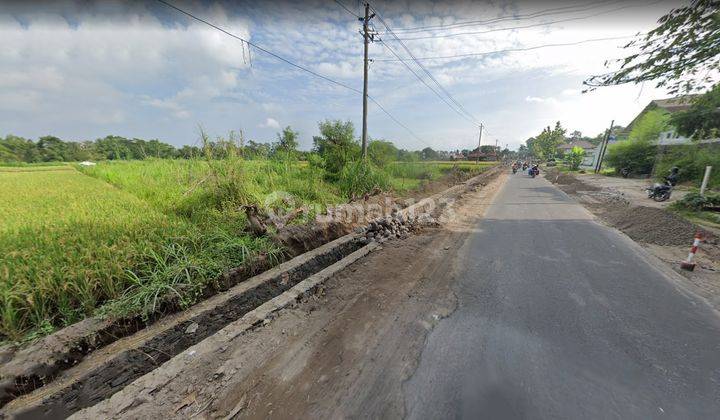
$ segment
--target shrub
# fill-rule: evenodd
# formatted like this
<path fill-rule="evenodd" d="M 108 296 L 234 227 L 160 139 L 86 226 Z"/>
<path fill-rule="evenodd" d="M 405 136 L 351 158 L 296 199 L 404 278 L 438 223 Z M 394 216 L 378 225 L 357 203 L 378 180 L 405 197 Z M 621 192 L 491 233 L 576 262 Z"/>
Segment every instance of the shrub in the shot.
<path fill-rule="evenodd" d="M 379 140 L 372 140 L 368 146 L 368 156 L 372 163 L 379 167 L 383 168 L 391 162 L 395 160 L 399 151 L 392 142 Z"/>
<path fill-rule="evenodd" d="M 716 147 L 706 147 L 695 145 L 671 146 L 667 153 L 661 156 L 655 168 L 656 175 L 660 177 L 667 175 L 672 167 L 676 166 L 680 168 L 679 177 L 680 182 L 690 181 L 694 182 L 698 186 L 702 179 L 706 166 L 713 166 L 713 170 L 709 181 L 709 186 L 716 187 L 720 186 L 720 152 L 720 148 Z"/>
<path fill-rule="evenodd" d="M 390 184 L 390 179 L 387 173 L 376 167 L 371 163 L 359 160 L 348 163 L 342 170 L 338 182 L 341 192 L 349 197 L 358 196 L 372 191 L 374 188 L 387 189 Z"/>
<path fill-rule="evenodd" d="M 323 159 L 323 163 L 327 178 L 332 181 L 339 180 L 341 173 L 349 162 L 356 160 L 360 155 L 360 146 L 354 136 L 354 127 L 351 121 L 342 122 L 341 120 L 329 121 L 319 123 L 319 127 L 321 135 L 313 137 L 314 149 Z"/>
<path fill-rule="evenodd" d="M 673 207 L 679 209 L 687 209 L 695 211 L 700 211 L 707 207 L 715 207 L 720 206 L 720 193 L 716 192 L 707 191 L 704 197 L 699 194 L 699 192 L 693 192 L 689 193 L 680 200 L 673 204 Z"/>
<path fill-rule="evenodd" d="M 584 158 L 585 154 L 585 150 L 580 147 L 576 146 L 566 153 L 565 158 L 568 165 L 572 170 L 577 170 L 582 162 Z"/>
<path fill-rule="evenodd" d="M 619 173 L 620 169 L 627 168 L 631 173 L 642 174 L 647 174 L 651 172 L 654 164 L 657 147 L 651 142 L 639 140 L 626 140 L 608 146 L 608 151 L 605 160 L 608 165 L 613 167 Z"/>
<path fill-rule="evenodd" d="M 653 167 L 657 149 L 655 143 L 661 132 L 665 131 L 668 127 L 669 116 L 667 112 L 657 109 L 648 112 L 639 119 L 634 125 L 628 136 L 628 140 L 622 141 L 608 147 L 608 153 L 606 157 L 606 161 L 610 166 L 614 167 L 617 172 L 625 168 L 632 173 L 641 174 L 646 174 L 650 173 Z"/>

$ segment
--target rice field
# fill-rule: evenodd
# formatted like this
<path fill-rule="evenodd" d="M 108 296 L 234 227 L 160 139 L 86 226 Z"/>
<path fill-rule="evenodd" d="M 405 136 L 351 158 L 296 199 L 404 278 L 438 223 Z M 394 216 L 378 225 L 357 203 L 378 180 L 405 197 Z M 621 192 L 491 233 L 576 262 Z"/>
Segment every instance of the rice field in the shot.
<path fill-rule="evenodd" d="M 251 266 L 258 261 L 270 266 L 283 260 L 283 251 L 269 239 L 252 237 L 244 233 L 245 217 L 239 206 L 244 203 L 264 203 L 278 191 L 290 193 L 295 199 L 293 205 L 310 204 L 320 207 L 347 201 L 347 196 L 339 185 L 326 181 L 321 171 L 302 162 L 230 160 L 221 161 L 177 160 L 113 161 L 86 168 L 64 165 L 48 166 L 0 167 L 0 336 L 0 340 L 22 340 L 45 334 L 96 313 L 121 316 L 131 314 L 151 315 L 168 295 L 180 306 L 192 305 L 211 286 L 225 269 L 240 266 Z M 451 170 L 473 173 L 481 172 L 489 164 L 464 162 L 402 163 L 397 162 L 381 171 L 391 187 L 401 193 L 415 188 L 423 182 L 440 178 Z"/>
<path fill-rule="evenodd" d="M 27 172 L 0 172 L 0 213 L 2 217 L 0 230 L 0 332 L 7 337 L 17 338 L 30 327 L 49 329 L 56 325 L 67 325 L 91 313 L 100 302 L 120 297 L 124 290 L 125 269 L 136 265 L 140 256 L 152 249 L 157 249 L 170 231 L 180 235 L 187 234 L 189 226 L 181 220 L 165 215 L 137 197 L 73 170 L 50 171 L 39 170 Z"/>

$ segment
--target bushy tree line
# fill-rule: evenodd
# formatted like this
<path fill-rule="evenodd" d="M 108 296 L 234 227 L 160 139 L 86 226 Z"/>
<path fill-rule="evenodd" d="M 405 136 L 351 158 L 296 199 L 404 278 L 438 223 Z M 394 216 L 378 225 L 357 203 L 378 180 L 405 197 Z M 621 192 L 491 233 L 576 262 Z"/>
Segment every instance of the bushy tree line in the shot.
<path fill-rule="evenodd" d="M 248 159 L 266 159 L 271 158 L 313 160 L 312 154 L 318 155 L 324 159 L 330 172 L 337 173 L 346 162 L 356 159 L 360 152 L 359 142 L 355 137 L 353 124 L 348 121 L 328 121 L 319 123 L 320 135 L 313 138 L 314 146 L 312 151 L 298 151 L 299 133 L 288 126 L 281 131 L 274 142 L 245 141 L 241 134 L 232 131 L 226 138 L 207 139 L 202 146 L 185 145 L 179 148 L 155 139 L 148 140 L 111 135 L 91 141 L 66 141 L 54 136 L 42 136 L 37 141 L 9 134 L 0 138 L 0 162 L 10 163 L 71 162 L 91 160 L 142 160 L 148 158 L 186 158 L 201 157 L 219 159 L 225 158 L 230 152 Z M 380 167 L 392 161 L 444 160 L 448 158 L 448 152 L 435 151 L 430 146 L 416 152 L 397 148 L 391 141 L 377 139 L 370 142 L 368 152 L 370 160 Z"/>
<path fill-rule="evenodd" d="M 64 141 L 54 136 L 43 136 L 36 141 L 13 135 L 8 135 L 0 139 L 0 161 L 11 163 L 17 162 L 30 163 L 64 161 L 105 160 L 119 160 L 142 159 L 150 157 L 165 158 L 188 157 L 194 153 L 200 152 L 198 148 L 188 146 L 178 149 L 171 145 L 158 140 L 128 139 L 123 137 L 110 135 L 93 141 Z"/>

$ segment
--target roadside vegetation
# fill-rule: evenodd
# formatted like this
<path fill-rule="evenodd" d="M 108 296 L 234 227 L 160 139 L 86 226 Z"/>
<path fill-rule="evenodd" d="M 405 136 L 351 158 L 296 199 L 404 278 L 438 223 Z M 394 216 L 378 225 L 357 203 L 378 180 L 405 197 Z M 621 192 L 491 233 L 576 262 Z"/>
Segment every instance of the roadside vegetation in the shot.
<path fill-rule="evenodd" d="M 342 203 L 378 188 L 402 194 L 418 188 L 428 182 L 459 173 L 466 175 L 477 174 L 493 163 L 422 162 L 413 152 L 407 162 L 398 161 L 399 150 L 390 142 L 372 141 L 369 162 L 361 161 L 352 123 L 328 121 L 321 123 L 313 152 L 297 152 L 297 133 L 286 127 L 262 156 L 243 146 L 242 138 L 232 134 L 212 141 L 202 133 L 202 147 L 195 156 L 184 159 L 146 158 L 142 160 L 105 160 L 92 167 L 61 163 L 17 164 L 0 167 L 0 211 L 3 215 L 0 240 L 0 340 L 24 340 L 43 335 L 92 315 L 152 317 L 158 310 L 187 307 L 214 290 L 223 290 L 222 273 L 231 268 L 244 267 L 248 276 L 277 264 L 286 257 L 285 250 L 267 236 L 249 233 L 245 205 L 306 207 L 312 210 L 294 223 L 307 221 L 330 205 Z M 289 193 L 292 203 L 279 198 L 278 192 Z"/>

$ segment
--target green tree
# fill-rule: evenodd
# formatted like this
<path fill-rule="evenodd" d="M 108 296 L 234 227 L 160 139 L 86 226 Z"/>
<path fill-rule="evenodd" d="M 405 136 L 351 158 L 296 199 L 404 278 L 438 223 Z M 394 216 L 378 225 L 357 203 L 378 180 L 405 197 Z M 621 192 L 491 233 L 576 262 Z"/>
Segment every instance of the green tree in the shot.
<path fill-rule="evenodd" d="M 67 152 L 67 144 L 57 137 L 51 136 L 43 136 L 38 139 L 37 146 L 41 156 L 41 160 L 45 162 L 56 161 L 65 161 Z"/>
<path fill-rule="evenodd" d="M 687 110 L 673 114 L 670 118 L 670 123 L 675 126 L 678 132 L 683 135 L 695 139 L 715 138 L 720 136 L 720 84 L 717 84 L 709 91 L 693 100 L 691 107 Z"/>
<path fill-rule="evenodd" d="M 438 160 L 440 159 L 440 155 L 437 151 L 433 150 L 430 146 L 425 148 L 421 150 L 421 155 L 423 160 Z"/>
<path fill-rule="evenodd" d="M 633 141 L 653 142 L 657 141 L 661 132 L 666 131 L 669 127 L 669 114 L 661 109 L 656 109 L 648 112 L 639 119 L 632 128 L 628 136 L 628 140 Z"/>
<path fill-rule="evenodd" d="M 627 140 L 618 142 L 609 146 L 605 161 L 618 172 L 622 169 L 626 169 L 633 173 L 640 174 L 647 174 L 651 172 L 654 165 L 657 148 L 656 142 L 661 132 L 667 130 L 669 116 L 665 111 L 659 110 L 652 110 L 643 115 L 634 125 L 631 130 Z"/>
<path fill-rule="evenodd" d="M 372 140 L 368 145 L 368 156 L 371 162 L 379 167 L 383 167 L 395 160 L 398 156 L 398 149 L 392 142 L 381 140 Z"/>
<path fill-rule="evenodd" d="M 698 91 L 715 83 L 713 73 L 720 70 L 720 0 L 692 0 L 689 5 L 674 9 L 659 19 L 659 26 L 624 46 L 637 51 L 618 61 L 621 67 L 617 70 L 606 74 L 594 76 L 583 83 L 592 89 L 601 86 L 606 86 L 649 81 L 656 81 L 656 87 L 668 87 L 671 93 Z"/>
<path fill-rule="evenodd" d="M 582 147 L 576 146 L 569 151 L 565 154 L 565 159 L 569 167 L 573 170 L 577 170 L 581 164 L 585 156 L 585 151 Z"/>
<path fill-rule="evenodd" d="M 314 146 L 313 150 L 319 154 L 322 159 L 321 164 L 331 179 L 337 179 L 346 164 L 360 157 L 360 147 L 354 135 L 354 127 L 351 121 L 344 121 L 337 120 L 333 121 L 327 120 L 319 124 L 320 136 L 314 136 L 313 139 Z"/>
<path fill-rule="evenodd" d="M 250 140 L 245 147 L 245 154 L 248 158 L 255 159 L 262 159 L 267 158 L 270 154 L 272 150 L 272 146 L 267 143 L 263 143 Z"/>
<path fill-rule="evenodd" d="M 283 129 L 282 133 L 277 133 L 277 142 L 273 146 L 273 153 L 276 155 L 280 155 L 285 158 L 294 157 L 299 143 L 298 142 L 299 132 L 292 130 L 290 126 L 288 126 Z"/>
<path fill-rule="evenodd" d="M 566 131 L 558 120 L 554 128 L 547 127 L 536 137 L 528 140 L 528 146 L 534 155 L 540 158 L 545 159 L 554 158 L 557 152 L 557 147 L 565 141 L 565 135 Z"/>
<path fill-rule="evenodd" d="M 527 146 L 525 145 L 520 145 L 518 149 L 518 157 L 520 158 L 524 158 L 528 156 L 529 154 L 529 150 Z"/>

